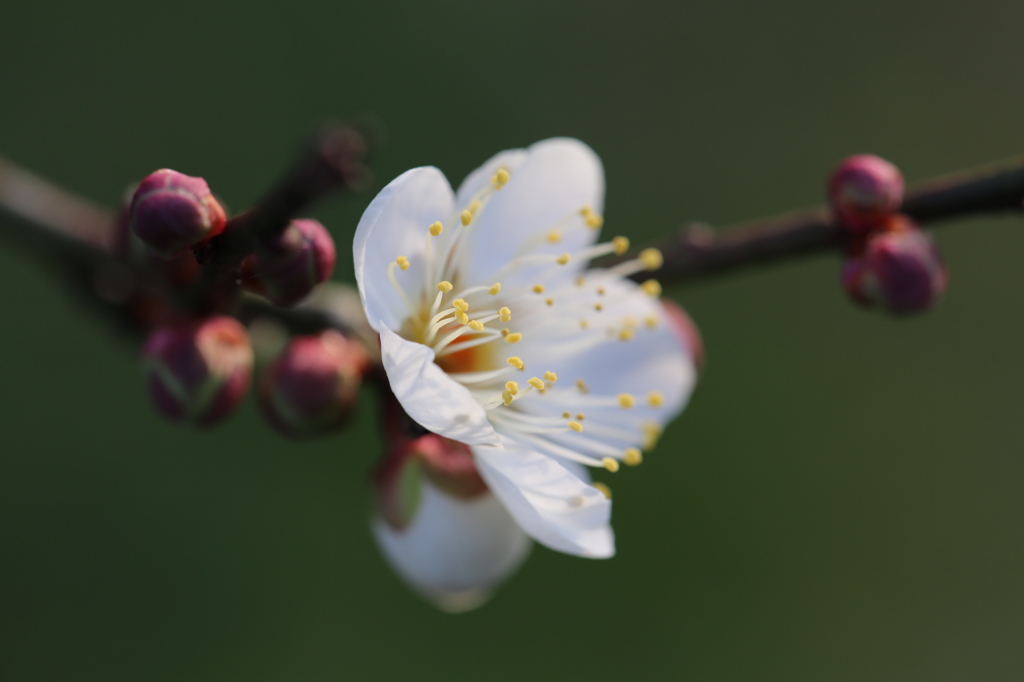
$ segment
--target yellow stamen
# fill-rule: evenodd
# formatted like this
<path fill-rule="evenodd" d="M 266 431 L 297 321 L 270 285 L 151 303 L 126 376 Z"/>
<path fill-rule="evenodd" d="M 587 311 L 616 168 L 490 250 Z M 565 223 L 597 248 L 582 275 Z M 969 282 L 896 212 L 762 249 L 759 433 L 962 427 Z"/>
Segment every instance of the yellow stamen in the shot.
<path fill-rule="evenodd" d="M 468 323 L 469 328 L 474 331 L 478 332 L 482 332 L 485 328 L 484 323 L 478 320 L 473 320 Z"/>
<path fill-rule="evenodd" d="M 619 341 L 629 341 L 634 337 L 635 333 L 634 328 L 626 327 L 621 330 L 618 335 Z"/>
<path fill-rule="evenodd" d="M 548 297 L 550 298 L 545 299 L 545 301 L 546 305 L 551 306 L 553 306 L 554 300 L 555 299 Z"/>
<path fill-rule="evenodd" d="M 395 261 L 400 269 L 403 271 L 407 270 L 410 266 L 410 263 L 407 257 L 403 256 L 398 256 Z"/>
<path fill-rule="evenodd" d="M 576 416 L 576 420 L 581 422 L 585 420 L 585 418 L 586 418 L 584 413 L 577 413 Z"/>
<path fill-rule="evenodd" d="M 578 379 L 575 383 L 576 387 L 581 393 L 585 394 L 589 393 L 589 387 L 583 379 Z"/>
<path fill-rule="evenodd" d="M 547 235 L 546 238 L 549 243 L 555 244 L 560 242 L 562 237 L 560 231 L 556 229 L 552 229 Z"/>
<path fill-rule="evenodd" d="M 562 413 L 562 418 L 567 420 L 571 419 L 572 416 L 570 412 L 567 411 Z"/>
<path fill-rule="evenodd" d="M 522 333 L 511 333 L 505 336 L 505 340 L 511 343 L 515 343 L 519 342 L 522 338 Z"/>
<path fill-rule="evenodd" d="M 594 309 L 599 312 L 601 312 L 604 308 L 603 304 L 599 302 L 594 305 Z"/>
<path fill-rule="evenodd" d="M 659 407 L 663 405 L 664 401 L 663 394 L 657 391 L 651 391 L 648 395 L 647 399 L 650 406 L 655 407 Z"/>
<path fill-rule="evenodd" d="M 600 296 L 601 296 L 605 295 L 606 291 L 604 287 L 599 287 L 596 289 L 596 293 Z"/>
<path fill-rule="evenodd" d="M 479 201 L 472 201 L 467 209 L 471 214 L 475 216 L 480 209 L 481 205 Z"/>
<path fill-rule="evenodd" d="M 453 285 L 447 281 L 442 281 L 437 284 L 437 290 L 443 293 L 449 292 L 453 289 Z"/>
<path fill-rule="evenodd" d="M 510 330 L 507 328 L 503 328 L 500 332 L 503 337 L 506 337 L 510 334 Z"/>
<path fill-rule="evenodd" d="M 509 391 L 505 390 L 502 393 L 502 401 L 505 406 L 509 406 L 513 401 L 513 396 Z"/>
<path fill-rule="evenodd" d="M 574 281 L 576 285 L 576 286 L 581 287 L 585 284 L 585 280 L 583 276 L 578 276 Z"/>
<path fill-rule="evenodd" d="M 513 367 L 518 370 L 523 370 L 525 365 L 521 358 L 515 356 L 507 358 L 506 362 Z"/>
<path fill-rule="evenodd" d="M 629 239 L 623 236 L 617 236 L 612 239 L 612 246 L 616 255 L 622 255 L 628 251 L 630 242 Z"/>
<path fill-rule="evenodd" d="M 583 431 L 583 426 L 578 422 L 574 421 L 570 421 L 567 425 L 570 429 L 578 433 Z"/>
<path fill-rule="evenodd" d="M 499 293 L 501 289 L 501 285 L 498 281 L 492 285 L 488 291 L 489 294 L 493 296 Z"/>
<path fill-rule="evenodd" d="M 635 466 L 640 464 L 643 460 L 642 452 L 636 448 L 627 448 L 624 453 L 624 462 L 630 466 Z"/>
<path fill-rule="evenodd" d="M 468 310 L 469 306 L 467 302 L 463 299 L 459 298 L 460 299 L 455 299 L 452 303 L 453 307 L 460 311 L 465 312 Z"/>
<path fill-rule="evenodd" d="M 604 495 L 608 499 L 612 499 L 612 492 L 610 488 L 606 484 L 599 482 L 593 482 L 592 486 Z"/>
<path fill-rule="evenodd" d="M 515 395 L 518 393 L 519 389 L 518 383 L 514 381 L 508 381 L 505 385 L 505 390 L 507 390 L 510 394 Z"/>
<path fill-rule="evenodd" d="M 463 210 L 460 215 L 460 220 L 463 226 L 467 226 L 471 223 L 473 216 L 471 212 L 467 210 Z"/>
<path fill-rule="evenodd" d="M 659 269 L 663 263 L 663 257 L 661 251 L 655 248 L 649 248 L 642 251 L 638 254 L 638 259 L 644 267 L 645 269 L 653 271 Z"/>
<path fill-rule="evenodd" d="M 652 450 L 656 445 L 662 433 L 661 427 L 656 422 L 648 422 L 643 425 L 644 435 L 643 450 Z"/>
<path fill-rule="evenodd" d="M 595 212 L 593 210 L 588 204 L 580 210 L 580 213 L 583 217 L 587 226 L 593 229 L 599 229 L 603 223 L 602 217 Z"/>
<path fill-rule="evenodd" d="M 507 307 L 502 307 L 499 311 L 499 320 L 502 322 L 506 322 L 510 321 L 511 317 L 511 310 Z"/>
<path fill-rule="evenodd" d="M 500 190 L 510 179 L 510 174 L 508 170 L 503 168 L 500 168 L 492 179 L 495 188 Z"/>
<path fill-rule="evenodd" d="M 622 323 L 624 327 L 635 328 L 637 325 L 637 321 L 635 317 L 631 316 L 627 316 L 623 318 Z"/>
<path fill-rule="evenodd" d="M 539 390 L 544 389 L 545 385 L 543 381 L 536 377 L 532 377 L 526 382 L 531 386 Z"/>
<path fill-rule="evenodd" d="M 635 403 L 635 399 L 633 395 L 626 393 L 619 394 L 617 399 L 619 404 L 621 408 L 629 409 L 633 407 Z"/>
<path fill-rule="evenodd" d="M 534 293 L 541 294 L 544 292 L 544 286 L 541 284 L 537 284 L 532 287 L 532 290 Z"/>
<path fill-rule="evenodd" d="M 619 462 L 611 457 L 606 457 L 602 459 L 602 464 L 605 469 L 612 473 L 616 473 L 619 469 Z"/>
<path fill-rule="evenodd" d="M 650 279 L 641 284 L 641 287 L 646 294 L 652 297 L 659 297 L 662 292 L 662 288 L 659 282 L 653 279 Z"/>
<path fill-rule="evenodd" d="M 467 314 L 461 310 L 457 310 L 455 314 L 456 319 L 460 324 L 465 325 L 469 324 L 469 319 Z"/>
<path fill-rule="evenodd" d="M 440 221 L 436 221 L 429 226 L 429 231 L 430 235 L 436 237 L 440 235 L 443 230 L 443 226 Z"/>
<path fill-rule="evenodd" d="M 649 329 L 653 329 L 657 327 L 658 321 L 655 315 L 650 315 L 645 318 L 645 324 Z"/>
<path fill-rule="evenodd" d="M 558 378 L 556 373 L 551 371 L 546 371 L 543 376 L 546 381 L 550 383 L 555 383 Z"/>
<path fill-rule="evenodd" d="M 571 257 L 569 253 L 564 253 L 556 259 L 556 263 L 563 265 L 567 264 L 570 260 Z"/>
<path fill-rule="evenodd" d="M 582 319 L 581 321 L 580 319 L 580 328 L 585 330 L 589 327 L 589 323 L 586 319 Z"/>

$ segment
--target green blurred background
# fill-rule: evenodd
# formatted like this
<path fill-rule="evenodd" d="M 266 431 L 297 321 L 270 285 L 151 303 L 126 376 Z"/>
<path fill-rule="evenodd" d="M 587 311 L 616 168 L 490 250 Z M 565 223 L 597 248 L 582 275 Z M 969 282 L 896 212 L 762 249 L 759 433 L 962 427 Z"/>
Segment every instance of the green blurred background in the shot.
<path fill-rule="evenodd" d="M 951 271 L 950 293 L 933 315 L 896 321 L 853 308 L 837 286 L 838 258 L 823 256 L 669 291 L 693 314 L 705 337 L 710 361 L 691 406 L 641 468 L 603 477 L 615 488 L 619 555 L 606 563 L 562 556 L 540 548 L 486 608 L 458 617 L 440 614 L 405 589 L 382 561 L 368 531 L 367 473 L 381 446 L 369 400 L 352 430 L 314 443 L 292 444 L 262 425 L 251 402 L 227 425 L 206 434 L 169 426 L 150 409 L 140 383 L 136 351 L 76 305 L 52 276 L 0 236 L 0 543 L 0 680 L 331 680 L 335 679 L 1014 680 L 1024 677 L 1024 481 L 1022 224 L 1018 216 L 951 225 L 938 235 Z M 224 3 L 6 3 L 0 18 L 0 153 L 103 203 L 114 204 L 127 184 L 161 166 L 203 176 L 236 210 L 251 202 L 287 163 L 304 134 L 325 117 L 371 114 L 387 125 L 387 143 L 374 162 L 378 185 L 414 165 L 437 164 L 456 182 L 494 152 L 556 135 L 578 136 L 602 156 L 608 179 L 606 226 L 641 242 L 692 218 L 722 224 L 820 202 L 826 171 L 845 154 L 873 151 L 897 162 L 911 181 L 1013 155 L 1024 150 L 1024 4 L 1005 1 L 701 2 Z M 339 241 L 338 279 L 351 280 L 348 241 L 371 195 L 330 203 L 317 213 Z"/>

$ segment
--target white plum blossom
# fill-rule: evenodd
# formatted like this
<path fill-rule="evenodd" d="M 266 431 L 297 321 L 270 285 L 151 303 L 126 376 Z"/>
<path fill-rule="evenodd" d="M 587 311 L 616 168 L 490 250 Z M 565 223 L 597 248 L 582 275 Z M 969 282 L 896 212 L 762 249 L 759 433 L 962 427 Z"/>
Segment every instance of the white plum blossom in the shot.
<path fill-rule="evenodd" d="M 380 335 L 382 361 L 393 392 L 408 415 L 427 430 L 470 446 L 476 467 L 494 497 L 528 536 L 557 551 L 601 559 L 615 554 L 610 498 L 581 472 L 580 464 L 617 472 L 620 462 L 637 465 L 668 422 L 684 407 L 697 376 L 692 359 L 667 325 L 656 280 L 635 284 L 626 277 L 661 266 L 661 254 L 652 249 L 608 269 L 586 269 L 591 259 L 629 249 L 624 237 L 597 244 L 603 209 L 604 179 L 601 162 L 589 147 L 573 139 L 553 139 L 496 155 L 467 178 L 455 193 L 439 169 L 421 166 L 402 174 L 381 191 L 362 216 L 354 240 L 355 273 L 368 322 Z M 441 542 L 445 533 L 471 535 L 483 527 L 452 521 L 450 528 L 427 531 L 424 541 L 408 542 L 409 556 L 426 563 L 422 542 Z M 398 549 L 378 532 L 378 539 L 394 564 L 406 565 Z"/>

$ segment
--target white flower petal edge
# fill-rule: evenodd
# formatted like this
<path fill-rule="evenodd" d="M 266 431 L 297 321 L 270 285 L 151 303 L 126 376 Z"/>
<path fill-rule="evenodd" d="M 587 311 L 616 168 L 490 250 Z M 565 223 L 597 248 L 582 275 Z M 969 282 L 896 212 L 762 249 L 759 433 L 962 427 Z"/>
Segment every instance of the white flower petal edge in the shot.
<path fill-rule="evenodd" d="M 420 506 L 412 523 L 402 530 L 396 530 L 380 517 L 372 521 L 374 535 L 386 558 L 396 572 L 415 590 L 446 611 L 459 612 L 476 608 L 489 598 L 493 589 L 516 570 L 529 554 L 531 542 L 495 496 L 489 493 L 471 500 L 459 500 L 439 490 L 425 476 L 421 482 Z"/>
<path fill-rule="evenodd" d="M 500 445 L 500 439 L 489 422 L 486 413 L 465 387 L 449 378 L 434 361 L 434 351 L 426 346 L 403 339 L 384 325 L 380 329 L 382 361 L 393 392 L 411 418 L 426 429 L 445 437 L 471 445 Z"/>
<path fill-rule="evenodd" d="M 388 184 L 371 203 L 362 216 L 357 228 L 353 247 L 355 276 L 369 323 L 378 332 L 382 323 L 390 328 L 399 329 L 408 312 L 408 304 L 390 283 L 387 265 L 400 253 L 410 258 L 410 275 L 416 275 L 416 281 L 422 280 L 423 254 L 425 246 L 424 229 L 435 221 L 448 220 L 455 211 L 455 198 L 449 183 L 441 171 L 433 167 L 422 167 L 407 171 Z"/>
<path fill-rule="evenodd" d="M 610 526 L 611 501 L 595 488 L 586 483 L 553 459 L 529 450 L 506 440 L 505 448 L 474 448 L 479 473 L 527 534 L 552 549 L 589 558 L 609 558 L 615 554 L 614 536 Z"/>

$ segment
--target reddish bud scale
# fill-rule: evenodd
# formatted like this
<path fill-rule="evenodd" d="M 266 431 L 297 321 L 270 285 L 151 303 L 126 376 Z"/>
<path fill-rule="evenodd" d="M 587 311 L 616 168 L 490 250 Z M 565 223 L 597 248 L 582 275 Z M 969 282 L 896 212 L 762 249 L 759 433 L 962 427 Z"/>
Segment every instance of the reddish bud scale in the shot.
<path fill-rule="evenodd" d="M 362 376 L 369 365 L 369 359 L 359 342 L 347 338 L 335 331 L 329 330 L 315 336 L 296 337 L 270 365 L 260 384 L 259 401 L 265 416 L 279 431 L 293 437 L 313 435 L 329 431 L 345 423 L 350 416 L 358 398 Z"/>
<path fill-rule="evenodd" d="M 204 179 L 188 176 L 170 169 L 161 169 L 147 176 L 136 189 L 131 204 L 130 214 L 132 230 L 153 253 L 165 258 L 172 258 L 202 244 L 223 231 L 226 223 L 226 215 L 218 201 L 213 197 Z"/>
<path fill-rule="evenodd" d="M 841 275 L 844 288 L 855 301 L 864 305 L 879 305 L 890 312 L 898 314 L 910 314 L 924 311 L 931 307 L 944 292 L 948 283 L 948 271 L 932 238 L 905 216 L 893 216 L 883 224 L 881 230 L 868 236 L 862 253 L 850 257 L 844 262 Z"/>
<path fill-rule="evenodd" d="M 828 185 L 829 200 L 837 221 L 853 233 L 864 233 L 877 227 L 879 223 L 899 209 L 903 199 L 904 181 L 901 172 L 890 162 L 873 155 L 858 155 L 847 158 L 839 164 L 831 176 Z"/>
<path fill-rule="evenodd" d="M 208 426 L 220 421 L 240 404 L 249 388 L 253 361 L 253 352 L 247 331 L 238 321 L 229 317 L 214 317 L 205 320 L 185 322 L 156 329 L 146 341 L 143 352 L 147 385 L 156 407 L 168 418 Z"/>
<path fill-rule="evenodd" d="M 336 252 L 334 241 L 324 226 L 316 220 L 294 220 L 267 250 L 248 256 L 242 264 L 242 284 L 248 289 L 265 297 L 280 306 L 290 306 L 305 298 L 314 287 L 330 278 L 335 266 Z"/>

